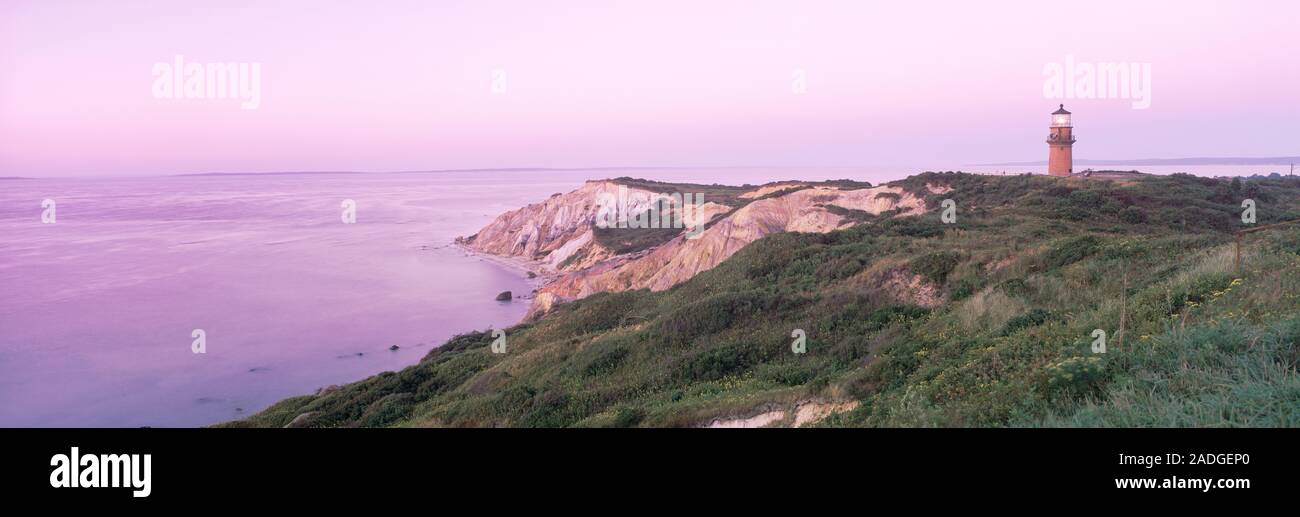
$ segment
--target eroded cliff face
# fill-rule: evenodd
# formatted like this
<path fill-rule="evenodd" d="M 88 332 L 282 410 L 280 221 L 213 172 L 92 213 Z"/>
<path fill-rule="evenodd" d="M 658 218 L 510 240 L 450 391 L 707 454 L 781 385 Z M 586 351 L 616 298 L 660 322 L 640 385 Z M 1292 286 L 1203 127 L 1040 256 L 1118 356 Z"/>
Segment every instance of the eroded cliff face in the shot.
<path fill-rule="evenodd" d="M 805 184 L 787 182 L 759 187 L 737 197 L 754 200 L 737 209 L 711 202 L 699 211 L 698 221 L 715 221 L 692 239 L 682 233 L 659 245 L 632 253 L 616 254 L 592 238 L 600 193 L 616 193 L 619 185 L 611 181 L 591 181 L 579 189 L 500 216 L 472 238 L 463 241 L 471 250 L 522 259 L 555 273 L 550 282 L 539 289 L 529 313 L 530 318 L 546 313 L 556 303 L 581 298 L 598 292 L 640 289 L 665 290 L 719 264 L 743 247 L 770 234 L 790 231 L 823 233 L 857 224 L 833 211 L 830 206 L 876 214 L 894 210 L 896 215 L 915 215 L 926 211 L 923 199 L 894 186 L 849 190 L 817 185 L 769 198 L 761 197 Z M 942 193 L 943 189 L 931 186 L 931 191 Z"/>
<path fill-rule="evenodd" d="M 555 195 L 543 202 L 533 204 L 502 214 L 476 234 L 458 241 L 473 251 L 526 260 L 536 267 L 555 269 L 558 264 L 592 243 L 592 225 L 598 209 L 596 201 L 602 193 L 617 193 L 618 185 L 607 181 L 592 181 L 569 193 Z"/>
<path fill-rule="evenodd" d="M 598 201 L 603 196 L 626 199 L 628 212 L 645 211 L 659 193 L 624 185 L 608 180 L 588 181 L 578 189 L 568 193 L 554 195 L 545 201 L 504 213 L 471 237 L 457 240 L 472 251 L 523 260 L 532 268 L 545 272 L 581 271 L 616 257 L 616 253 L 595 240 L 595 221 L 600 209 Z M 707 222 L 720 215 L 730 211 L 731 207 L 706 200 L 697 210 L 688 212 L 685 226 L 689 227 Z"/>

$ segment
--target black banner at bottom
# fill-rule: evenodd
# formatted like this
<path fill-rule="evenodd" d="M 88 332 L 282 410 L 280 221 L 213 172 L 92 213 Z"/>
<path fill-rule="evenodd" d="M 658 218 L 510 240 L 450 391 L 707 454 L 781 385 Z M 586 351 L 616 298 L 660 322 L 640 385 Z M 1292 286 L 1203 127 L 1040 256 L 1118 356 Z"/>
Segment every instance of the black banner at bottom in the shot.
<path fill-rule="evenodd" d="M 1006 495 L 1031 493 L 1043 497 L 1094 497 L 1186 502 L 1231 499 L 1249 500 L 1291 492 L 1296 482 L 1297 431 L 1286 429 L 1055 429 L 613 430 L 301 429 L 0 429 L 4 455 L 2 489 L 8 502 L 27 500 L 54 506 L 87 502 L 102 507 L 166 507 L 203 501 L 237 504 L 266 500 L 322 507 L 349 500 L 364 502 L 380 497 L 417 501 L 434 493 L 443 502 L 482 503 L 496 496 L 564 495 L 565 500 L 597 494 L 656 499 L 670 493 L 677 497 L 724 497 L 723 490 L 750 489 L 757 495 L 796 495 L 799 490 L 881 495 L 906 493 Z"/>

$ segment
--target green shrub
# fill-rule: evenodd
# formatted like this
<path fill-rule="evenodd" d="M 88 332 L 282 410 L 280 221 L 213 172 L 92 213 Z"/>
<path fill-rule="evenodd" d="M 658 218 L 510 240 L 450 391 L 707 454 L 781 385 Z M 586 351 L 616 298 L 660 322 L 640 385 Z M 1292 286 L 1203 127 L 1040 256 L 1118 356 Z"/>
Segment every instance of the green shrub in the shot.
<path fill-rule="evenodd" d="M 1141 224 L 1147 222 L 1148 218 L 1146 213 L 1141 209 L 1135 206 L 1129 206 L 1119 211 L 1118 216 L 1122 222 L 1132 224 Z"/>
<path fill-rule="evenodd" d="M 1090 217 L 1091 212 L 1063 202 L 1053 210 L 1056 218 L 1072 221 L 1082 221 Z"/>
<path fill-rule="evenodd" d="M 1079 261 L 1097 252 L 1100 248 L 1101 240 L 1094 236 L 1088 235 L 1067 239 L 1046 253 L 1043 258 L 1044 264 L 1048 269 L 1059 268 Z"/>
<path fill-rule="evenodd" d="M 872 312 L 866 320 L 868 329 L 873 330 L 878 330 L 894 323 L 904 323 L 925 317 L 929 314 L 929 310 L 923 307 L 911 305 L 890 305 L 878 309 Z"/>
<path fill-rule="evenodd" d="M 621 407 L 616 413 L 611 426 L 621 428 L 634 427 L 644 419 L 645 415 L 645 411 L 639 408 Z"/>
<path fill-rule="evenodd" d="M 952 289 L 951 301 L 958 301 L 967 298 L 976 292 L 980 288 L 980 283 L 977 278 L 969 277 L 964 277 L 956 282 Z"/>
<path fill-rule="evenodd" d="M 759 379 L 787 386 L 798 386 L 809 382 L 816 374 L 813 366 L 805 362 L 785 362 L 765 365 L 757 370 L 756 375 Z"/>
<path fill-rule="evenodd" d="M 1013 297 L 1025 296 L 1030 291 L 1028 286 L 1023 278 L 1013 278 L 1004 281 L 997 286 L 998 289 L 1002 291 L 1007 295 Z"/>
<path fill-rule="evenodd" d="M 660 327 L 660 332 L 670 344 L 679 345 L 689 343 L 699 336 L 714 333 L 743 321 L 763 317 L 770 312 L 793 309 L 803 303 L 797 298 L 755 290 L 743 292 L 726 292 L 678 307 L 665 317 Z"/>
<path fill-rule="evenodd" d="M 1093 392 L 1103 378 L 1105 371 L 1105 367 L 1101 357 L 1095 356 L 1073 357 L 1054 363 L 1047 368 L 1047 385 L 1050 391 L 1066 391 L 1072 394 L 1085 394 Z"/>
<path fill-rule="evenodd" d="M 665 243 L 683 232 L 683 228 L 675 228 L 670 226 L 665 228 L 593 228 L 594 239 L 600 244 L 618 254 L 631 253 L 644 250 Z"/>
<path fill-rule="evenodd" d="M 589 362 L 584 370 L 585 376 L 597 376 L 607 374 L 611 372 L 620 366 L 629 354 L 628 349 L 621 347 L 608 349 L 603 351 Z"/>
<path fill-rule="evenodd" d="M 1049 311 L 1039 308 L 1035 308 L 1024 314 L 1014 317 L 1007 321 L 1000 333 L 1002 335 L 1009 335 L 1023 329 L 1040 325 L 1047 321 L 1050 315 Z"/>
<path fill-rule="evenodd" d="M 918 238 L 924 238 L 942 236 L 945 230 L 944 225 L 935 218 L 904 217 L 888 219 L 882 222 L 879 226 L 886 235 L 891 235 Z"/>
<path fill-rule="evenodd" d="M 359 418 L 355 425 L 366 427 L 383 427 L 409 417 L 414 403 L 414 396 L 409 393 L 393 393 L 373 402 Z"/>
<path fill-rule="evenodd" d="M 1190 305 L 1198 305 L 1205 302 L 1213 293 L 1224 290 L 1231 284 L 1232 276 L 1226 273 L 1207 273 L 1195 277 L 1189 280 L 1175 283 L 1171 285 L 1156 286 L 1143 291 L 1136 297 L 1136 307 L 1149 313 L 1161 317 L 1179 313 Z"/>
<path fill-rule="evenodd" d="M 918 274 L 939 285 L 944 284 L 948 276 L 961 260 L 962 256 L 958 252 L 935 252 L 924 255 L 914 260 L 909 264 L 909 268 L 913 273 Z"/>
<path fill-rule="evenodd" d="M 1093 209 L 1098 207 L 1102 201 L 1102 197 L 1100 193 L 1092 190 L 1077 190 L 1070 193 L 1069 198 L 1070 204 L 1083 209 Z"/>
<path fill-rule="evenodd" d="M 709 349 L 696 354 L 688 359 L 683 367 L 676 371 L 681 378 L 697 381 L 710 381 L 720 379 L 726 376 L 742 372 L 759 363 L 762 357 L 753 350 L 737 344 L 733 344 Z"/>

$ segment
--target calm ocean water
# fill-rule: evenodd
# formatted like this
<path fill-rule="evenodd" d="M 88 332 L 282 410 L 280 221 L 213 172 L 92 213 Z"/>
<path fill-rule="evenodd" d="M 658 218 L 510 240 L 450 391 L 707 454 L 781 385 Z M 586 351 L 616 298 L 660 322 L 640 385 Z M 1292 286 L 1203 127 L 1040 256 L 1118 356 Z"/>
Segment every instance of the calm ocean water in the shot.
<path fill-rule="evenodd" d="M 283 398 L 413 364 L 431 348 L 462 331 L 510 326 L 522 317 L 528 302 L 499 303 L 492 298 L 503 289 L 525 294 L 534 287 L 521 272 L 507 270 L 447 246 L 456 235 L 470 235 L 500 213 L 578 187 L 586 179 L 627 175 L 661 180 L 738 184 L 780 180 L 849 178 L 881 182 L 924 169 L 845 169 L 655 169 L 584 171 L 516 171 L 402 174 L 158 177 L 91 179 L 0 180 L 0 426 L 196 426 L 240 418 Z M 1269 172 L 1266 168 L 1217 167 L 1190 171 L 1205 175 Z M 347 198 L 357 201 L 358 224 L 342 225 L 340 204 Z M 41 201 L 56 200 L 56 224 L 41 224 Z M 192 330 L 205 330 L 207 354 L 191 353 Z M 963 167 L 996 175 L 1003 167 Z"/>

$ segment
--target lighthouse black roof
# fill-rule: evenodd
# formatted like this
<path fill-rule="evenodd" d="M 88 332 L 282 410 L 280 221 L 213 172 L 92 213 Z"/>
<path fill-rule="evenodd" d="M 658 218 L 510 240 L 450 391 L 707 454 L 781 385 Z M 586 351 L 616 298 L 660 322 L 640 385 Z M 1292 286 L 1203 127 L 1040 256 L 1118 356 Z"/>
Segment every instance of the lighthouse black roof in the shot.
<path fill-rule="evenodd" d="M 1064 109 L 1063 104 L 1060 104 L 1060 108 L 1056 111 L 1051 114 L 1054 115 L 1063 115 L 1061 114 L 1067 115 L 1071 114 L 1070 112 Z"/>

